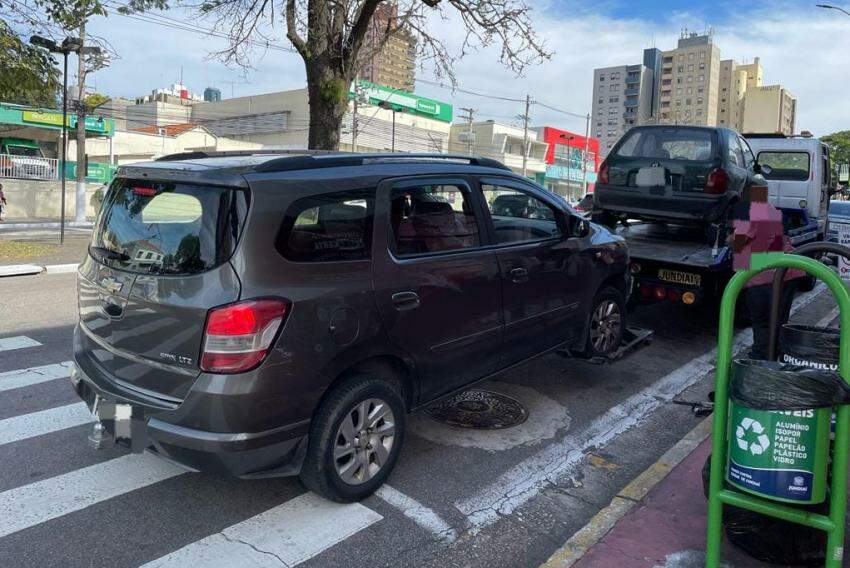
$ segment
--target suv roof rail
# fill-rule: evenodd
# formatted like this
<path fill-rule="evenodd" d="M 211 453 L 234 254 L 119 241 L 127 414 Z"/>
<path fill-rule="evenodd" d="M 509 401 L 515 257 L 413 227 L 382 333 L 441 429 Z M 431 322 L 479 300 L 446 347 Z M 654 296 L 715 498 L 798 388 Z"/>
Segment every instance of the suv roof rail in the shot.
<path fill-rule="evenodd" d="M 153 161 L 177 161 L 198 159 L 220 157 L 233 157 L 263 155 L 318 155 L 337 154 L 337 152 L 322 150 L 313 150 L 301 149 L 297 150 L 283 149 L 255 149 L 253 150 L 204 151 L 188 151 L 164 155 L 157 158 Z"/>
<path fill-rule="evenodd" d="M 265 172 L 334 167 L 354 166 L 404 162 L 420 163 L 425 162 L 452 162 L 499 169 L 510 171 L 508 167 L 495 159 L 454 154 L 426 153 L 384 153 L 366 154 L 342 153 L 304 154 L 271 160 L 257 166 L 257 170 Z"/>
<path fill-rule="evenodd" d="M 256 165 L 257 171 L 269 172 L 330 167 L 351 166 L 398 162 L 456 162 L 477 166 L 501 169 L 511 171 L 508 167 L 495 159 L 454 154 L 424 153 L 354 153 L 319 150 L 258 149 L 253 150 L 219 151 L 193 151 L 166 155 L 159 157 L 154 161 L 178 161 L 219 157 L 232 157 L 262 155 L 281 157 Z"/>

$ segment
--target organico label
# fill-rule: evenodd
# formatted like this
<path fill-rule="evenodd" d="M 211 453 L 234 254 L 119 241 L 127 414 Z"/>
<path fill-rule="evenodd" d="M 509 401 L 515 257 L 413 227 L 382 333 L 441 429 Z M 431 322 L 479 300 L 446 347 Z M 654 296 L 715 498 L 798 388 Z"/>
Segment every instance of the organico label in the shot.
<path fill-rule="evenodd" d="M 743 490 L 781 501 L 812 503 L 822 502 L 825 497 L 825 482 L 828 450 L 830 409 L 812 409 L 796 411 L 760 411 L 739 406 L 732 403 L 730 407 L 730 424 L 727 481 Z"/>

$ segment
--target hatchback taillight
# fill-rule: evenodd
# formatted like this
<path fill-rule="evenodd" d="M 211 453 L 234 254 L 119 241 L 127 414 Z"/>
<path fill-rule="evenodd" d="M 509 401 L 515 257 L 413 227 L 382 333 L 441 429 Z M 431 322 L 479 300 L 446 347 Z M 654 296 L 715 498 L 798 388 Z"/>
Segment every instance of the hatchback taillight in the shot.
<path fill-rule="evenodd" d="M 714 194 L 722 194 L 727 191 L 729 183 L 729 175 L 723 168 L 716 168 L 708 174 L 705 186 L 705 193 Z"/>
<path fill-rule="evenodd" d="M 265 358 L 288 313 L 289 302 L 278 299 L 262 299 L 245 301 L 212 309 L 208 314 L 200 362 L 201 370 L 214 373 L 230 374 L 248 371 L 258 366 Z"/>
<path fill-rule="evenodd" d="M 609 174 L 608 176 L 609 167 L 607 162 L 603 162 L 603 163 L 600 167 L 598 174 L 598 183 L 603 184 L 609 184 Z"/>

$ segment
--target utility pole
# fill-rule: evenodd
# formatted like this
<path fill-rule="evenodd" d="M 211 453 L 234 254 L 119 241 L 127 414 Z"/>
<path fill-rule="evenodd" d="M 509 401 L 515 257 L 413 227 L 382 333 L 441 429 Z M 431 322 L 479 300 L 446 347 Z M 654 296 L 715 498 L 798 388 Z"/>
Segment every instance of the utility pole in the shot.
<path fill-rule="evenodd" d="M 463 107 L 460 109 L 464 114 L 460 118 L 466 121 L 468 126 L 467 131 L 467 153 L 470 157 L 474 155 L 474 133 L 473 129 L 474 113 L 478 110 L 471 108 Z"/>
<path fill-rule="evenodd" d="M 85 106 L 84 102 L 85 94 L 86 60 L 84 48 L 86 38 L 85 31 L 86 22 L 84 17 L 79 27 L 80 50 L 78 54 L 78 88 L 76 136 L 77 155 L 76 162 L 75 222 L 85 222 L 86 204 L 86 180 L 87 170 L 85 140 Z"/>
<path fill-rule="evenodd" d="M 530 114 L 531 96 L 527 93 L 525 107 L 525 112 L 521 117 L 524 123 L 523 146 L 522 173 L 523 177 L 527 177 L 527 165 L 529 144 L 528 133 Z"/>
<path fill-rule="evenodd" d="M 358 115 L 360 99 L 360 89 L 359 80 L 355 79 L 354 84 L 354 95 L 352 121 L 352 152 L 357 153 L 357 141 L 359 125 L 358 122 Z"/>
<path fill-rule="evenodd" d="M 583 192 L 581 198 L 587 195 L 587 168 L 588 152 L 589 142 L 590 124 L 591 116 L 589 112 L 586 116 L 586 124 L 582 167 L 583 179 Z"/>

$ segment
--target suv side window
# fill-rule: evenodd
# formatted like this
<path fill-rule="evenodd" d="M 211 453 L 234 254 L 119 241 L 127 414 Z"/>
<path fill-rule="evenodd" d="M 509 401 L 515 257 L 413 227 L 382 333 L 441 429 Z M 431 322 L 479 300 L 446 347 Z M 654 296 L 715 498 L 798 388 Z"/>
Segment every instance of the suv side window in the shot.
<path fill-rule="evenodd" d="M 742 149 L 747 170 L 752 170 L 756 161 L 753 152 L 744 138 L 739 137 L 739 142 Z"/>
<path fill-rule="evenodd" d="M 525 242 L 548 239 L 559 236 L 561 232 L 557 224 L 556 215 L 554 208 L 531 194 L 512 187 L 486 183 L 482 183 L 481 188 L 491 216 L 495 232 L 496 242 L 500 244 Z"/>
<path fill-rule="evenodd" d="M 324 262 L 366 260 L 370 259 L 374 208 L 374 191 L 350 191 L 315 196 L 296 200 L 288 209 L 276 243 L 277 250 L 287 259 L 298 262 Z"/>
<path fill-rule="evenodd" d="M 401 257 L 406 257 L 424 254 L 456 251 L 480 246 L 479 225 L 473 210 L 469 188 L 464 185 L 452 183 L 440 184 L 407 185 L 400 188 L 394 188 L 391 193 L 390 241 L 394 247 L 394 253 Z"/>

